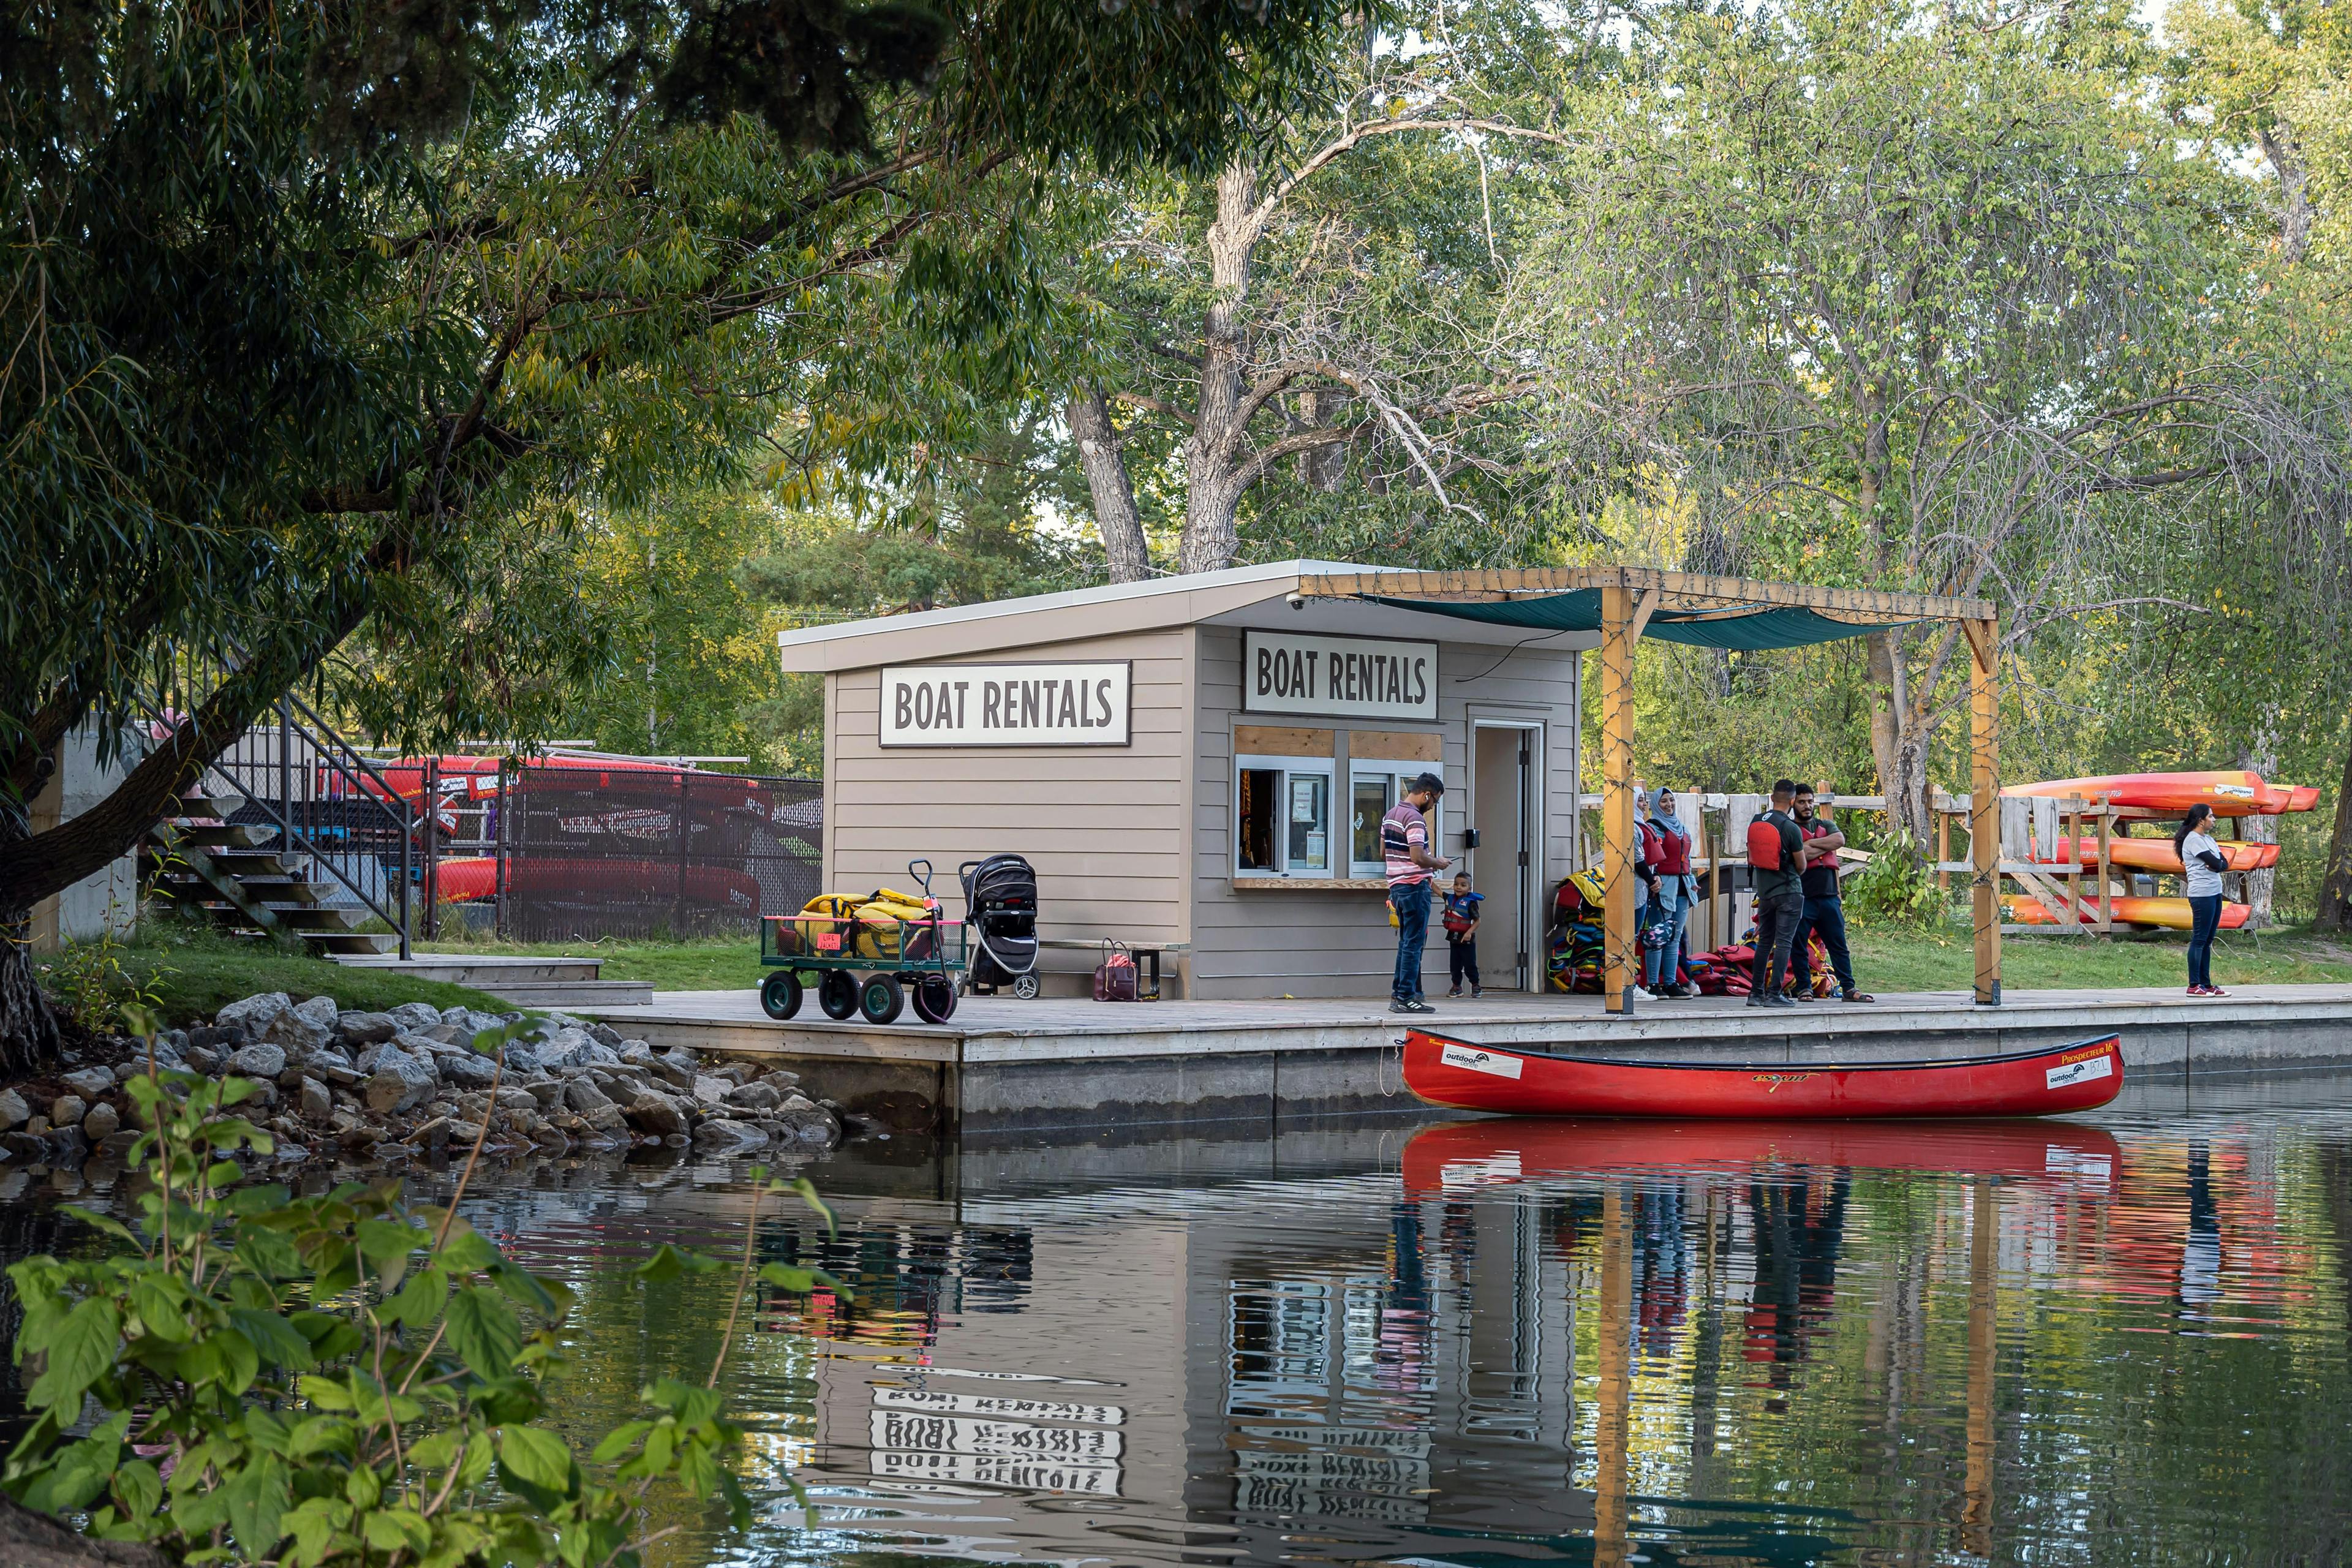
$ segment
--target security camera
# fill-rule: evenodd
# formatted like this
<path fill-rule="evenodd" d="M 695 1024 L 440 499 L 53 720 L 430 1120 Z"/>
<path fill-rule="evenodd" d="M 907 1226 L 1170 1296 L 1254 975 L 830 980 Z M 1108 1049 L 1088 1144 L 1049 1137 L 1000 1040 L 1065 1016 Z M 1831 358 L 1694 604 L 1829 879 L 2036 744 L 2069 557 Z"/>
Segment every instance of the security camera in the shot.
<path fill-rule="evenodd" d="M 1289 607 L 1295 611 L 1301 610 L 1305 607 L 1306 600 L 1303 595 L 1294 592 L 1286 596 L 1286 602 Z"/>

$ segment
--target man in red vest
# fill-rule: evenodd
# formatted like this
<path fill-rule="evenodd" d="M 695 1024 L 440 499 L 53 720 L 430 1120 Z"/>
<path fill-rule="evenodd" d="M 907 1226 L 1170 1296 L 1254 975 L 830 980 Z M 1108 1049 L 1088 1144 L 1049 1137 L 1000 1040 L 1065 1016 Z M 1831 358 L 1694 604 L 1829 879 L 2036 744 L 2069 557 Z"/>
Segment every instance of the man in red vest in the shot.
<path fill-rule="evenodd" d="M 1802 913 L 1801 873 L 1804 858 L 1802 833 L 1790 814 L 1797 785 L 1785 776 L 1773 783 L 1770 809 L 1751 822 L 1748 835 L 1748 856 L 1756 906 L 1756 936 L 1749 1006 L 1795 1006 L 1781 992 L 1788 973 L 1796 929 Z"/>

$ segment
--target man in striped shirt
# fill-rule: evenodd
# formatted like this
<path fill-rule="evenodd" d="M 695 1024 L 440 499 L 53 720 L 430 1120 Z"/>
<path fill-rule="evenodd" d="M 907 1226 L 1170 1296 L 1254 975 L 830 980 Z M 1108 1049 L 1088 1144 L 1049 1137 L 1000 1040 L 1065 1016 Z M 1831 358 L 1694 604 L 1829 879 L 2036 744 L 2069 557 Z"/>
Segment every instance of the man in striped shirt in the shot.
<path fill-rule="evenodd" d="M 1398 946 L 1392 985 L 1391 1013 L 1405 1014 L 1434 1012 L 1421 995 L 1421 972 L 1433 900 L 1432 872 L 1450 868 L 1452 860 L 1433 852 L 1425 814 L 1444 793 L 1441 779 L 1425 773 L 1412 780 L 1399 804 L 1383 816 L 1381 826 L 1389 898 L 1398 929 Z"/>

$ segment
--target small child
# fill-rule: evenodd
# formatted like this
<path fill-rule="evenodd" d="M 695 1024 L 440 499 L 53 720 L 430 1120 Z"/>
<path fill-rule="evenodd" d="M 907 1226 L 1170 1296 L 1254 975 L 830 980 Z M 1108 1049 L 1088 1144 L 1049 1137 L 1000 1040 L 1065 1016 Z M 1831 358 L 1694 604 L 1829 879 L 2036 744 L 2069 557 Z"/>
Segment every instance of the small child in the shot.
<path fill-rule="evenodd" d="M 1449 997 L 1461 997 L 1465 978 L 1473 998 L 1482 994 L 1477 966 L 1475 938 L 1480 917 L 1478 907 L 1484 896 L 1472 890 L 1472 880 L 1468 872 L 1458 872 L 1454 879 L 1452 891 L 1445 900 L 1443 921 L 1448 945 L 1451 983 Z"/>

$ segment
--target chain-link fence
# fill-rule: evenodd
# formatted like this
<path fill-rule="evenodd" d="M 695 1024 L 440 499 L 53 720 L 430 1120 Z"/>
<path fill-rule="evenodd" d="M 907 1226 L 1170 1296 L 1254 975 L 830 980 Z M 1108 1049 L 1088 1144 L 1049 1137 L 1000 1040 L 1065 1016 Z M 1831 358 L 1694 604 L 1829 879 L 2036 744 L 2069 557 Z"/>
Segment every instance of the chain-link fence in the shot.
<path fill-rule="evenodd" d="M 608 936 L 704 935 L 751 931 L 761 914 L 796 912 L 818 889 L 822 838 L 822 784 L 814 780 L 686 772 L 674 767 L 568 762 L 530 765 L 506 775 L 491 826 L 498 930 L 511 940 L 560 942 Z"/>

